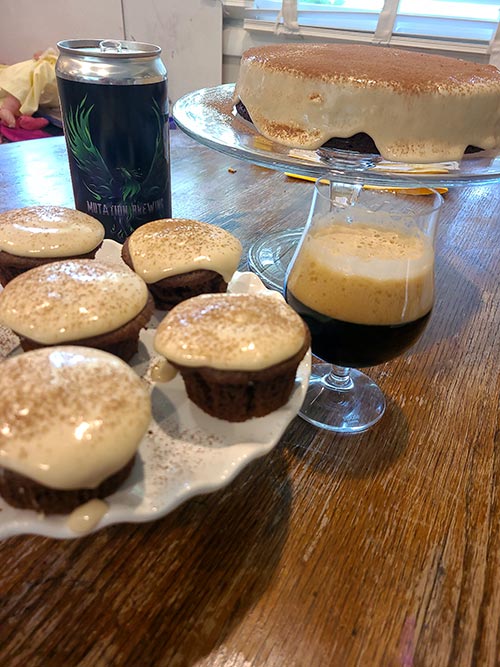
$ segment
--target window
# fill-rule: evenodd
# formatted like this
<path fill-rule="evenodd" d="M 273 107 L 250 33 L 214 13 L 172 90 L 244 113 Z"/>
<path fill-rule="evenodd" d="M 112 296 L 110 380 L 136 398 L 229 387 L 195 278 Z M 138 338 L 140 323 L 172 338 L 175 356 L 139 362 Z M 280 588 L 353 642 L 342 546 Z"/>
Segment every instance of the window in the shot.
<path fill-rule="evenodd" d="M 439 51 L 485 62 L 489 60 L 500 67 L 500 32 L 498 28 L 500 15 L 500 4 L 499 0 L 381 0 L 246 0 L 247 9 L 244 27 L 248 30 L 261 30 L 295 36 L 300 39 L 313 40 L 355 41 L 385 43 L 402 47 L 415 47 Z"/>

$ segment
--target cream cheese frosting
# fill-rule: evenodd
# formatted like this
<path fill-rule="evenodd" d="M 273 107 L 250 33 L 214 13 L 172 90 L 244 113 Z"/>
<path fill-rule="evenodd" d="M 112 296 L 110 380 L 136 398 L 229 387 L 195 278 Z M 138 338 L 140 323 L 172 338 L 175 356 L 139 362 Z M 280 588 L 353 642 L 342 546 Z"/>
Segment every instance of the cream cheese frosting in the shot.
<path fill-rule="evenodd" d="M 51 488 L 62 490 L 66 489 L 95 488 L 105 479 L 122 468 L 134 455 L 151 419 L 150 396 L 145 384 L 129 366 L 113 355 L 102 351 L 76 346 L 62 346 L 37 350 L 3 361 L 0 382 L 0 465 Z"/>
<path fill-rule="evenodd" d="M 125 265 L 107 263 L 99 260 L 76 259 L 59 261 L 31 269 L 11 281 L 0 294 L 0 323 L 25 337 L 46 345 L 51 345 L 80 340 L 113 331 L 130 321 L 145 307 L 148 299 L 148 290 L 144 280 Z"/>
<path fill-rule="evenodd" d="M 104 237 L 104 227 L 99 221 L 80 211 L 58 206 L 33 206 L 0 213 L 0 250 L 18 256 L 44 258 L 51 257 L 58 258 L 75 256 L 87 254 L 96 248 L 102 241 Z"/>
<path fill-rule="evenodd" d="M 496 67 L 440 56 L 377 46 L 334 44 L 280 44 L 249 49 L 243 55 L 235 91 L 235 101 L 242 101 L 260 133 L 272 141 L 292 147 L 316 149 L 333 137 L 346 138 L 361 132 L 370 135 L 383 157 L 389 160 L 425 163 L 461 159 L 467 146 L 489 149 L 500 149 L 500 73 Z"/>
<path fill-rule="evenodd" d="M 289 359 L 299 351 L 305 341 L 305 328 L 301 319 L 282 299 L 270 294 L 205 294 L 191 298 L 174 307 L 158 326 L 154 343 L 156 351 L 169 361 L 183 366 L 198 367 L 205 366 L 221 370 L 255 371 L 263 369 Z"/>
<path fill-rule="evenodd" d="M 221 275 L 228 284 L 239 263 L 242 252 L 241 242 L 226 230 L 211 224 L 189 219 L 162 219 L 139 226 L 128 239 L 128 247 L 134 270 L 149 284 L 171 276 L 201 269 L 213 270 Z"/>

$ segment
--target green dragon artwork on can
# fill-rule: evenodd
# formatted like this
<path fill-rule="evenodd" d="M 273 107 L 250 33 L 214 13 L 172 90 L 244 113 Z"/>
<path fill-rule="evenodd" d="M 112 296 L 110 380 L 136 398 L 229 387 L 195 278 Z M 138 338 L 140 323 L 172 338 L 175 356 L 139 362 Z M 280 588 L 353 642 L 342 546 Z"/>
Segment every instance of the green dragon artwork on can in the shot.
<path fill-rule="evenodd" d="M 86 95 L 78 105 L 68 110 L 64 125 L 67 147 L 80 173 L 79 178 L 94 203 L 88 203 L 89 213 L 103 213 L 112 217 L 117 225 L 108 231 L 120 241 L 133 232 L 135 227 L 132 222 L 140 213 L 151 215 L 154 211 L 155 202 L 161 202 L 165 195 L 167 185 L 165 175 L 165 147 L 163 137 L 164 116 L 156 100 L 152 99 L 153 111 L 156 125 L 155 132 L 155 140 L 150 161 L 146 166 L 125 164 L 108 164 L 92 135 L 91 123 L 94 104 L 88 105 Z"/>

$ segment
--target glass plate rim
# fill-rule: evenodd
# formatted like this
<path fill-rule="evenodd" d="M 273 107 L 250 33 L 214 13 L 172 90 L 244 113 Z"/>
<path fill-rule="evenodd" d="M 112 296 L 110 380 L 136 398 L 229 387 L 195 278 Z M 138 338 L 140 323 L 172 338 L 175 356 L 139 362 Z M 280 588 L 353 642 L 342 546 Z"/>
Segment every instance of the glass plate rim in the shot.
<path fill-rule="evenodd" d="M 234 113 L 232 102 L 235 83 L 199 89 L 186 94 L 175 102 L 172 109 L 172 115 L 177 126 L 186 134 L 203 145 L 223 153 L 254 164 L 280 171 L 292 171 L 296 174 L 315 178 L 324 177 L 347 183 L 360 183 L 384 186 L 407 186 L 419 184 L 429 187 L 447 187 L 459 185 L 485 185 L 500 180 L 500 155 L 487 151 L 467 155 L 458 163 L 453 163 L 457 168 L 444 173 L 398 173 L 394 171 L 377 171 L 385 161 L 378 155 L 360 153 L 338 149 L 319 149 L 315 151 L 298 151 L 267 140 L 249 123 Z M 390 163 L 392 169 L 401 168 L 404 163 Z M 433 165 L 424 165 L 429 170 Z M 416 165 L 406 165 L 412 169 Z"/>

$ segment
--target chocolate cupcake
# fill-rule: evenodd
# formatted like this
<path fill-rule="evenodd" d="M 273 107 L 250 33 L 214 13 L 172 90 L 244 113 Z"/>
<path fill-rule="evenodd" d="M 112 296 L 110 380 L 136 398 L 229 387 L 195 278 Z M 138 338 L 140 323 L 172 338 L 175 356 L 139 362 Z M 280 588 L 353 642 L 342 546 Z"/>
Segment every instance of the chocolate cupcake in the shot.
<path fill-rule="evenodd" d="M 126 240 L 122 249 L 122 257 L 126 264 L 145 280 L 155 300 L 156 307 L 163 310 L 168 310 L 185 299 L 204 293 L 218 293 L 226 291 L 227 285 L 237 268 L 241 258 L 242 248 L 240 241 L 226 230 L 211 224 L 187 219 L 162 219 L 145 224 L 136 229 Z"/>
<path fill-rule="evenodd" d="M 29 270 L 11 281 L 0 294 L 0 323 L 9 328 L 19 336 L 22 347 L 25 351 L 45 346 L 77 344 L 108 351 L 127 361 L 137 352 L 140 331 L 148 322 L 154 310 L 154 303 L 143 280 L 125 265 L 94 260 L 75 259 L 55 262 Z"/>
<path fill-rule="evenodd" d="M 47 513 L 67 513 L 94 498 L 103 498 L 115 492 L 130 473 L 139 444 L 149 425 L 151 417 L 150 397 L 146 385 L 124 362 L 105 352 L 77 346 L 58 346 L 38 350 L 10 358 L 3 362 L 0 384 L 0 494 L 11 506 Z"/>
<path fill-rule="evenodd" d="M 310 344 L 309 331 L 301 318 L 278 296 L 271 293 L 245 294 L 201 295 L 185 301 L 172 309 L 158 326 L 154 344 L 156 351 L 181 373 L 188 397 L 199 407 L 210 415 L 232 422 L 239 422 L 268 414 L 286 404 L 293 390 L 297 368 Z"/>
<path fill-rule="evenodd" d="M 99 221 L 82 212 L 58 206 L 33 206 L 9 211 L 0 214 L 0 283 L 4 286 L 13 278 L 30 269 L 54 261 L 75 257 L 89 259 L 94 257 L 104 238 L 104 228 Z"/>

